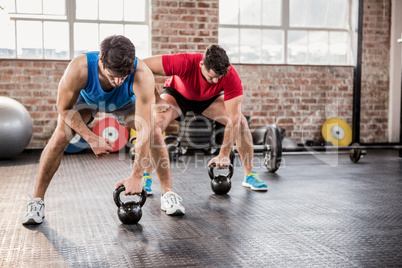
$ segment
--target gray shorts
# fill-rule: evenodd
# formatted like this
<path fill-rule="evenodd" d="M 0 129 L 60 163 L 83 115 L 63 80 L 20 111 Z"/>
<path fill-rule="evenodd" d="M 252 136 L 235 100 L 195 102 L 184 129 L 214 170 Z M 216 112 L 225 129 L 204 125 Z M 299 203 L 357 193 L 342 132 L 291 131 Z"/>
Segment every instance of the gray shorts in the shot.
<path fill-rule="evenodd" d="M 86 110 L 91 113 L 91 118 L 89 122 L 87 122 L 87 124 L 91 123 L 94 119 L 96 115 L 98 112 L 102 112 L 113 115 L 113 117 L 117 120 L 120 125 L 125 126 L 124 122 L 120 120 L 126 115 L 134 111 L 135 111 L 135 101 L 133 101 L 125 105 L 119 109 L 118 109 L 111 111 L 105 111 L 96 107 L 91 106 L 85 102 L 84 98 L 80 95 L 76 103 L 72 109 L 78 111 L 82 110 Z"/>

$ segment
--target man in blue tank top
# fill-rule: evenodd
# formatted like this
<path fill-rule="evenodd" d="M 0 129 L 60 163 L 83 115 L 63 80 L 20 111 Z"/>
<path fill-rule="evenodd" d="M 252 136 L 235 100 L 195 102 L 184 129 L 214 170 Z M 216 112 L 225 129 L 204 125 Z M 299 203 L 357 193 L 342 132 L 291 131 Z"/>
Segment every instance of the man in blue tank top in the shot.
<path fill-rule="evenodd" d="M 185 210 L 180 203 L 181 198 L 173 192 L 169 166 L 163 163 L 168 160 L 168 155 L 163 139 L 161 129 L 155 124 L 151 124 L 152 112 L 152 106 L 155 102 L 154 88 L 155 83 L 153 74 L 142 61 L 135 56 L 135 48 L 129 39 L 123 36 L 115 35 L 104 39 L 100 46 L 100 52 L 91 52 L 77 57 L 71 61 L 59 83 L 57 101 L 57 109 L 59 116 L 56 128 L 41 156 L 33 198 L 28 203 L 27 210 L 22 219 L 22 224 L 41 224 L 44 217 L 44 196 L 51 181 L 60 164 L 65 149 L 76 132 L 87 141 L 95 155 L 99 158 L 104 157 L 112 151 L 112 142 L 106 138 L 98 136 L 88 128 L 87 124 L 93 120 L 96 113 L 100 111 L 112 114 L 120 124 L 137 130 L 136 155 L 132 172 L 129 178 L 124 179 L 116 184 L 116 189 L 121 185 L 125 186 L 126 194 L 140 194 L 143 187 L 142 179 L 144 170 L 148 162 L 143 160 L 151 153 L 153 163 L 161 163 L 156 169 L 162 187 L 161 208 L 169 215 L 184 214 Z M 158 146 L 150 146 L 150 139 Z"/>

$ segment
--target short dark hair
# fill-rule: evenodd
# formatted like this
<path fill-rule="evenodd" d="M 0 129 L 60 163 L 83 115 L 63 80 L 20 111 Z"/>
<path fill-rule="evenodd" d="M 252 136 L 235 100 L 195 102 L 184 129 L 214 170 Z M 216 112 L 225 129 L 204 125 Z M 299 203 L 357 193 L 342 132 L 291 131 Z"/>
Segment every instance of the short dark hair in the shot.
<path fill-rule="evenodd" d="M 107 37 L 101 42 L 100 46 L 101 58 L 103 65 L 103 69 L 109 69 L 116 73 L 117 75 L 126 76 L 134 72 L 135 52 L 135 47 L 133 43 L 129 39 L 124 36 L 120 35 L 113 35 L 108 37 Z"/>
<path fill-rule="evenodd" d="M 204 53 L 203 60 L 205 66 L 208 71 L 212 69 L 217 75 L 221 75 L 225 76 L 226 75 L 228 71 L 228 67 L 230 66 L 230 62 L 225 50 L 221 47 L 218 45 L 209 45 Z"/>

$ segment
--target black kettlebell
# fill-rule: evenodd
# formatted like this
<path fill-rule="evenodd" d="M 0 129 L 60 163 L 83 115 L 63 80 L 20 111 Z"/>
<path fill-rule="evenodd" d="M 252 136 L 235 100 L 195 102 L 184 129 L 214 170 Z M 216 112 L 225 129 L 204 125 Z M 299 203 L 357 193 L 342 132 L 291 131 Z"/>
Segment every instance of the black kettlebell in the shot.
<path fill-rule="evenodd" d="M 140 200 L 138 202 L 134 201 L 130 201 L 123 203 L 120 198 L 120 193 L 124 191 L 125 191 L 125 189 L 124 185 L 122 185 L 116 189 L 113 193 L 114 202 L 118 208 L 118 209 L 117 213 L 120 220 L 123 224 L 135 224 L 139 222 L 142 216 L 142 210 L 141 208 L 144 204 L 146 200 L 147 194 L 145 190 L 143 188 L 140 196 Z"/>
<path fill-rule="evenodd" d="M 180 155 L 180 138 L 173 136 L 166 136 L 164 139 L 167 149 L 169 157 L 169 160 L 170 162 L 177 161 Z"/>
<path fill-rule="evenodd" d="M 226 194 L 230 191 L 231 187 L 231 178 L 233 175 L 234 169 L 232 164 L 229 165 L 229 173 L 225 175 L 223 174 L 214 175 L 214 171 L 213 171 L 217 164 L 213 163 L 209 166 L 209 170 L 208 173 L 211 179 L 211 188 L 214 192 L 214 193 L 218 195 L 222 195 Z"/>

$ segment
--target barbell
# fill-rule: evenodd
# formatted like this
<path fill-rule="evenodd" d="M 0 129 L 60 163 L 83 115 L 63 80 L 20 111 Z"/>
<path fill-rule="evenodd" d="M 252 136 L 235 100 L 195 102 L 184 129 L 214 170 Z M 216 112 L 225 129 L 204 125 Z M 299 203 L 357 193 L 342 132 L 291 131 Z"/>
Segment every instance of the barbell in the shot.
<path fill-rule="evenodd" d="M 281 165 L 282 157 L 282 146 L 281 135 L 279 129 L 274 125 L 268 125 L 265 133 L 264 140 L 264 145 L 253 145 L 254 152 L 262 152 L 264 161 L 263 162 L 264 166 L 266 166 L 267 170 L 272 173 L 276 172 Z M 237 147 L 233 145 L 233 152 L 238 152 Z"/>
<path fill-rule="evenodd" d="M 274 125 L 268 125 L 265 133 L 263 145 L 253 145 L 254 152 L 259 153 L 263 152 L 263 163 L 267 170 L 272 173 L 276 172 L 281 165 L 282 161 L 282 155 L 304 155 L 309 154 L 313 155 L 318 154 L 349 154 L 350 159 L 353 163 L 357 163 L 363 156 L 367 154 L 367 149 L 402 149 L 402 146 L 398 145 L 388 146 L 380 145 L 382 146 L 362 146 L 357 143 L 355 143 L 349 146 L 307 146 L 292 148 L 282 148 L 282 141 L 279 129 Z M 237 152 L 237 146 L 233 146 L 233 151 Z"/>

